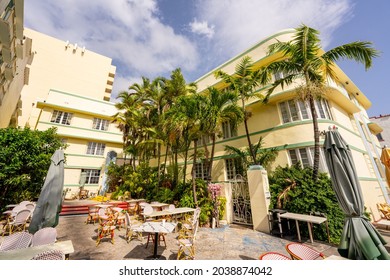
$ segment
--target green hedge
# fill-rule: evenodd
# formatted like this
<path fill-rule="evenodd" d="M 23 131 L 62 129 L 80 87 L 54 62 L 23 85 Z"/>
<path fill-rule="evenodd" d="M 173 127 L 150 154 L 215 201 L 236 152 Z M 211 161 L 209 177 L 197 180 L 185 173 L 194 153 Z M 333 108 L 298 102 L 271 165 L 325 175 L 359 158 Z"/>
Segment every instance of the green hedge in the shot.
<path fill-rule="evenodd" d="M 312 181 L 312 168 L 301 168 L 298 164 L 290 167 L 277 167 L 275 171 L 270 174 L 269 179 L 271 195 L 271 200 L 270 209 L 277 208 L 278 198 L 284 191 L 286 195 L 280 199 L 282 208 L 289 212 L 305 214 L 312 212 L 318 212 L 325 213 L 328 219 L 331 243 L 337 244 L 339 243 L 344 223 L 344 215 L 338 204 L 335 194 L 332 188 L 331 181 L 327 173 L 320 173 L 317 181 Z M 323 225 L 315 225 L 314 238 L 318 240 L 327 241 L 326 227 Z M 302 234 L 308 236 L 308 232 L 307 227 L 300 227 Z"/>

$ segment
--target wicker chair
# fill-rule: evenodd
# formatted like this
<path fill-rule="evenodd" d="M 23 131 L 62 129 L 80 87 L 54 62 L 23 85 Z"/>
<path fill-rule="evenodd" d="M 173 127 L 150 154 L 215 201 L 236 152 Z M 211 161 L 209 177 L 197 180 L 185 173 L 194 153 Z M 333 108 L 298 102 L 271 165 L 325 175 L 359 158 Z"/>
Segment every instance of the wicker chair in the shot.
<path fill-rule="evenodd" d="M 199 208 L 198 207 L 194 214 L 193 219 L 190 225 L 190 227 L 182 226 L 182 227 L 179 234 L 178 241 L 179 248 L 177 256 L 177 260 L 194 260 L 195 258 L 195 241 L 197 232 L 199 225 L 199 215 L 197 214 L 197 210 L 199 209 L 199 213 L 200 213 L 200 208 Z"/>
<path fill-rule="evenodd" d="M 62 251 L 58 250 L 48 250 L 34 256 L 31 260 L 63 260 L 65 259 L 65 255 Z"/>
<path fill-rule="evenodd" d="M 4 237 L 2 242 L 0 245 L 0 251 L 6 251 L 24 248 L 26 248 L 30 245 L 33 235 L 27 232 L 18 232 Z"/>
<path fill-rule="evenodd" d="M 267 252 L 259 256 L 259 260 L 290 260 L 292 259 L 280 253 L 276 252 Z"/>
<path fill-rule="evenodd" d="M 324 259 L 325 257 L 322 253 L 306 245 L 299 243 L 297 243 L 293 242 L 286 245 L 286 249 L 287 251 L 290 255 L 293 260 L 315 260 L 319 258 L 320 258 Z"/>
<path fill-rule="evenodd" d="M 34 233 L 32 240 L 31 246 L 37 246 L 42 245 L 55 243 L 57 236 L 57 231 L 55 228 L 49 227 L 45 227 L 47 228 L 43 228 Z"/>
<path fill-rule="evenodd" d="M 99 208 L 93 205 L 88 207 L 88 214 L 87 219 L 85 223 L 87 224 L 91 223 L 95 224 L 96 221 L 99 221 L 99 211 L 98 213 Z"/>
<path fill-rule="evenodd" d="M 134 223 L 131 219 L 130 215 L 127 213 L 125 213 L 125 225 L 126 231 L 125 238 L 128 244 L 132 239 L 134 237 L 135 237 L 139 239 L 141 242 L 143 239 L 143 237 L 142 232 L 135 232 L 133 229 L 141 224 L 134 224 Z"/>
<path fill-rule="evenodd" d="M 8 222 L 5 226 L 7 228 L 3 231 L 5 232 L 6 230 L 11 234 L 14 232 L 21 231 L 25 231 L 27 223 L 28 220 L 31 214 L 31 211 L 25 208 L 25 209 L 19 211 L 14 217 L 14 218 L 9 221 Z"/>

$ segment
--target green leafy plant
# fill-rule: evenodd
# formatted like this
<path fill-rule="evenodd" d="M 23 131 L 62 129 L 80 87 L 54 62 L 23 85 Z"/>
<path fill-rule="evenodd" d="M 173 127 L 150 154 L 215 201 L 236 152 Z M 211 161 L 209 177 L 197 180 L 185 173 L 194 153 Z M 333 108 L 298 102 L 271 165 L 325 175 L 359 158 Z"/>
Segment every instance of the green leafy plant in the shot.
<path fill-rule="evenodd" d="M 277 208 L 279 200 L 279 206 L 290 212 L 297 213 L 308 214 L 311 212 L 318 212 L 326 214 L 328 221 L 331 243 L 339 244 L 340 237 L 343 229 L 344 221 L 344 215 L 338 204 L 335 194 L 332 188 L 331 181 L 326 173 L 320 173 L 316 182 L 312 175 L 313 170 L 310 168 L 301 168 L 298 164 L 290 167 L 278 167 L 271 173 L 269 177 L 271 196 L 271 200 L 270 209 Z M 326 241 L 327 235 L 325 227 L 316 225 L 317 229 L 313 232 L 316 239 Z M 307 228 L 301 228 L 302 234 L 308 234 Z"/>
<path fill-rule="evenodd" d="M 50 158 L 57 149 L 64 146 L 56 133 L 56 129 L 52 128 L 45 131 L 32 130 L 28 128 L 21 129 L 13 128 L 0 129 L 0 210 L 3 210 L 6 205 L 18 203 L 23 200 L 36 200 L 39 196 L 46 175 L 51 162 Z"/>

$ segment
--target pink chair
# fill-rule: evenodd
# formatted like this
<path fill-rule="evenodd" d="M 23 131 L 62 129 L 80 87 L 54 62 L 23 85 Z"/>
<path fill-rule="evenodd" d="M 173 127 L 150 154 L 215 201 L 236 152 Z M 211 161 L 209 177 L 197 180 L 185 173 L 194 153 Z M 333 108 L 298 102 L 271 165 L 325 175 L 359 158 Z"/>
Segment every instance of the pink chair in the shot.
<path fill-rule="evenodd" d="M 57 231 L 55 228 L 49 227 L 45 227 L 47 228 L 42 228 L 36 232 L 34 234 L 32 238 L 32 242 L 31 246 L 37 246 L 42 245 L 56 243 Z"/>
<path fill-rule="evenodd" d="M 259 259 L 262 260 L 290 260 L 292 259 L 280 253 L 276 252 L 268 252 L 259 256 Z"/>
<path fill-rule="evenodd" d="M 5 237 L 0 245 L 0 251 L 6 251 L 18 249 L 25 248 L 29 247 L 33 235 L 27 232 L 18 232 Z"/>
<path fill-rule="evenodd" d="M 321 257 L 322 259 L 326 257 L 320 252 L 306 245 L 299 243 L 297 243 L 293 242 L 286 245 L 286 249 L 289 254 L 290 254 L 292 259 L 295 260 L 313 260 L 317 259 Z"/>

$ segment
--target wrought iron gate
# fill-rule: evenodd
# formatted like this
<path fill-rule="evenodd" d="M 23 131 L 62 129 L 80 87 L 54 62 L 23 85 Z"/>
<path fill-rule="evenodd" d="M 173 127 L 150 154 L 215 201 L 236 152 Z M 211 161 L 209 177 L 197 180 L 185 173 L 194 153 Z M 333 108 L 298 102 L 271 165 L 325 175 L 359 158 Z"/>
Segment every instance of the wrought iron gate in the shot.
<path fill-rule="evenodd" d="M 232 197 L 233 219 L 233 223 L 249 225 L 253 225 L 252 219 L 249 190 L 248 184 L 241 176 L 235 178 L 237 179 L 230 181 L 232 189 Z"/>

